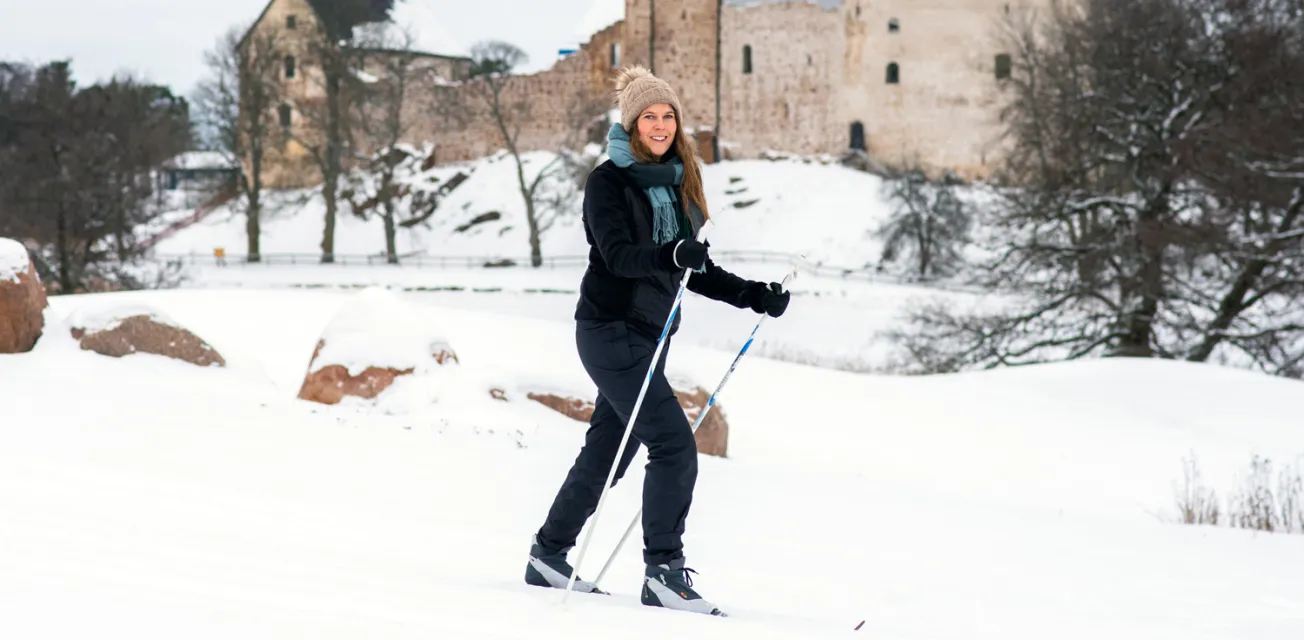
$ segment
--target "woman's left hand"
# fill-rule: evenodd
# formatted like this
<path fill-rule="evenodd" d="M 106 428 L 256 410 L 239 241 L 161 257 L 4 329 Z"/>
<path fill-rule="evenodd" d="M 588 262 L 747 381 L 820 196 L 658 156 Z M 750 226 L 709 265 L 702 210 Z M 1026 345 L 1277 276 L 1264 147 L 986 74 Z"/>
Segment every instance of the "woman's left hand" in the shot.
<path fill-rule="evenodd" d="M 749 285 L 750 306 L 756 313 L 766 313 L 772 317 L 779 317 L 785 312 L 790 300 L 790 292 L 783 290 L 781 284 L 772 281 L 768 286 L 759 282 L 754 282 Z"/>

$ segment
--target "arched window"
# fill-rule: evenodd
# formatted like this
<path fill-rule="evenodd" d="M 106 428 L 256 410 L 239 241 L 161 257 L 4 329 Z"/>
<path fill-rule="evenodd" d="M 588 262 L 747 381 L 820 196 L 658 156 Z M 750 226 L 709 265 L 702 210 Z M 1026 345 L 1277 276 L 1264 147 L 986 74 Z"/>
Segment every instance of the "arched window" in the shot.
<path fill-rule="evenodd" d="M 285 77 L 288 79 L 293 79 L 296 75 L 296 61 L 293 55 L 287 55 L 284 60 L 285 70 Z"/>
<path fill-rule="evenodd" d="M 896 18 L 891 18 L 888 23 L 888 33 L 898 33 L 900 30 L 900 21 Z"/>
<path fill-rule="evenodd" d="M 278 108 L 279 121 L 282 128 L 289 129 L 292 123 L 292 108 L 287 104 L 281 104 Z"/>
<path fill-rule="evenodd" d="M 854 121 L 850 126 L 850 142 L 849 146 L 851 149 L 866 150 L 864 126 L 862 122 L 858 121 Z"/>
<path fill-rule="evenodd" d="M 743 50 L 743 74 L 751 74 L 753 69 L 752 54 L 752 49 L 750 45 L 744 45 Z"/>
<path fill-rule="evenodd" d="M 1012 69 L 1012 60 L 1010 55 L 1002 53 L 995 56 L 995 75 L 996 79 L 1005 79 L 1010 77 Z"/>
<path fill-rule="evenodd" d="M 620 47 L 620 43 L 616 42 L 611 45 L 610 52 L 610 64 L 612 68 L 616 68 L 620 66 L 620 56 L 621 52 Z"/>
<path fill-rule="evenodd" d="M 896 62 L 892 62 L 887 65 L 886 72 L 886 84 L 898 84 L 900 80 L 899 66 Z"/>

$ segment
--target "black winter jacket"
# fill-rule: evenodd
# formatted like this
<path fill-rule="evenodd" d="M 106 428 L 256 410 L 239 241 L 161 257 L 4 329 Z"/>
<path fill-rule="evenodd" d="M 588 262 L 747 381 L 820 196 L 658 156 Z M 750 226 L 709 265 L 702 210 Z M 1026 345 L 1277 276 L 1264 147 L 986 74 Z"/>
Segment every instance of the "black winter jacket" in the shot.
<path fill-rule="evenodd" d="M 577 320 L 624 320 L 633 329 L 656 338 L 662 331 L 685 271 L 663 263 L 661 247 L 652 240 L 652 208 L 647 194 L 633 183 L 625 172 L 609 160 L 594 169 L 587 179 L 583 205 L 583 219 L 586 237 L 590 246 L 588 267 L 582 280 L 575 316 Z M 742 309 L 751 306 L 747 299 L 750 282 L 715 265 L 708 256 L 704 273 L 693 273 L 689 280 L 688 290 Z M 693 221 L 693 238 L 704 222 L 698 213 Z M 683 314 L 682 305 L 671 328 L 672 335 L 677 330 Z M 682 215 L 684 198 L 681 190 L 675 189 Z"/>

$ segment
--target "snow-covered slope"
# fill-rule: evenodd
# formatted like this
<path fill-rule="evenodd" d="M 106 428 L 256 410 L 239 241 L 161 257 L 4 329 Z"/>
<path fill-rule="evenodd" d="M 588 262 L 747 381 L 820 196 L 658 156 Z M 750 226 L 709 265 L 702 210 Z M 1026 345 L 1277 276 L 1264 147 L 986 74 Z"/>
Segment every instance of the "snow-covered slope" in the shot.
<path fill-rule="evenodd" d="M 724 162 L 704 167 L 704 179 L 709 208 L 718 225 L 710 240 L 717 251 L 769 251 L 805 255 L 813 262 L 858 269 L 877 262 L 881 246 L 870 234 L 891 212 L 881 195 L 881 178 L 844 167 L 792 159 Z M 505 154 L 470 163 L 437 167 L 412 180 L 437 177 L 442 185 L 462 172 L 470 177 L 450 193 L 426 224 L 399 231 L 398 252 L 527 260 L 529 248 L 524 206 L 518 190 L 515 163 Z M 261 249 L 264 254 L 301 253 L 309 259 L 320 252 L 325 210 L 320 197 L 309 192 L 277 193 L 276 202 L 262 224 Z M 243 253 L 246 246 L 245 221 L 232 205 L 210 215 L 202 222 L 159 243 L 155 253 L 210 255 L 215 247 L 224 247 L 228 254 Z M 562 204 L 560 214 L 548 213 L 555 221 L 542 237 L 543 256 L 582 256 L 588 252 L 579 218 L 582 199 L 571 182 L 561 178 L 545 182 L 544 192 L 573 196 Z M 335 253 L 383 255 L 384 238 L 381 220 L 363 221 L 347 214 L 339 216 L 335 239 Z M 526 154 L 526 176 L 529 181 L 556 156 L 547 152 Z"/>
<path fill-rule="evenodd" d="M 509 401 L 454 397 L 415 414 L 376 416 L 356 407 L 321 407 L 293 399 L 317 340 L 349 293 L 203 290 L 62 297 L 51 300 L 50 328 L 35 352 L 0 359 L 0 637 L 27 638 L 667 638 L 940 638 L 1295 639 L 1304 634 L 1304 536 L 1167 524 L 1183 455 L 1197 453 L 1210 485 L 1230 494 L 1252 453 L 1288 461 L 1304 451 L 1298 415 L 1304 384 L 1240 371 L 1173 362 L 1105 360 L 938 377 L 895 378 L 858 375 L 745 358 L 719 401 L 730 424 L 730 459 L 704 457 L 685 544 L 698 588 L 733 615 L 726 620 L 640 607 L 638 538 L 624 549 L 604 583 L 614 596 L 575 596 L 563 609 L 559 593 L 522 584 L 527 544 L 583 439 L 585 428 L 522 397 L 536 387 L 592 393 L 573 351 L 570 323 L 429 306 L 470 376 L 505 389 Z M 85 303 L 148 302 L 201 336 L 227 357 L 229 369 L 199 369 L 145 354 L 113 360 L 80 351 L 56 322 Z M 607 505 L 582 573 L 592 577 L 638 506 L 642 453 Z M 678 344 L 669 355 L 670 370 L 713 387 L 734 353 Z"/>

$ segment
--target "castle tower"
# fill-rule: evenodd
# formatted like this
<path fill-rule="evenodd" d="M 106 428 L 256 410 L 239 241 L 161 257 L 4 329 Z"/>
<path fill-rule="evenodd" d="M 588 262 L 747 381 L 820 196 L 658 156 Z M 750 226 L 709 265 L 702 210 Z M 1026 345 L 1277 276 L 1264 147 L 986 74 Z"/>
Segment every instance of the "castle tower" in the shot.
<path fill-rule="evenodd" d="M 1009 52 L 1004 51 L 997 35 L 999 22 L 1015 7 L 1027 3 L 1016 0 L 846 0 L 842 6 L 845 44 L 840 77 L 837 86 L 837 118 L 851 128 L 842 134 L 845 145 L 862 146 L 876 159 L 891 163 L 906 163 L 916 159 L 934 167 L 945 166 L 971 178 L 985 174 L 999 154 L 997 144 L 1000 133 L 997 104 L 1002 79 L 1009 74 Z"/>
<path fill-rule="evenodd" d="M 674 87 L 685 109 L 682 125 L 689 128 L 715 127 L 716 119 L 716 65 L 719 12 L 722 6 L 722 0 L 625 0 L 625 28 L 622 66 L 640 64 L 647 67 Z"/>

